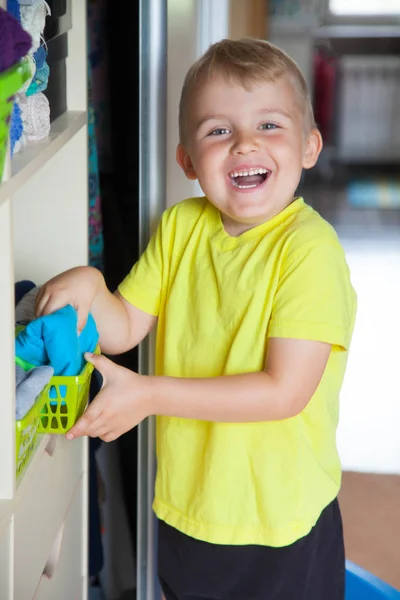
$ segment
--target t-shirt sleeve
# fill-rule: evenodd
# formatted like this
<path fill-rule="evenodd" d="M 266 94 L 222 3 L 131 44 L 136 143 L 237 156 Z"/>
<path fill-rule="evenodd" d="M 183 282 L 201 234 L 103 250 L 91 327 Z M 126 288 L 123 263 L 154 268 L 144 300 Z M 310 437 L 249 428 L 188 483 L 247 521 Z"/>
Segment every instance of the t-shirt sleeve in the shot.
<path fill-rule="evenodd" d="M 158 316 L 162 291 L 163 273 L 163 238 L 164 224 L 162 220 L 150 240 L 146 249 L 129 273 L 118 287 L 118 290 L 125 300 L 141 310 L 151 315 Z"/>
<path fill-rule="evenodd" d="M 299 248 L 291 257 L 287 258 L 282 268 L 281 276 L 274 300 L 268 333 L 268 337 L 279 337 L 312 340 L 325 342 L 344 350 L 348 350 L 350 343 L 354 324 L 356 305 L 356 296 L 350 281 L 350 273 L 340 244 L 326 243 L 321 245 L 313 245 L 307 248 Z"/>

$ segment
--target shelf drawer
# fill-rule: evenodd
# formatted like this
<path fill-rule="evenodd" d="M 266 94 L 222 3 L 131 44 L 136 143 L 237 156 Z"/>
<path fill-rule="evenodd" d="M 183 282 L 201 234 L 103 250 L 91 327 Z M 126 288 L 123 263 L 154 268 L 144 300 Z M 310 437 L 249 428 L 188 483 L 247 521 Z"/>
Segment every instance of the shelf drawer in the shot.
<path fill-rule="evenodd" d="M 84 600 L 82 593 L 83 587 L 82 582 L 84 567 L 84 550 L 83 541 L 86 537 L 83 532 L 84 522 L 83 510 L 84 500 L 83 480 L 77 488 L 65 519 L 55 538 L 45 569 L 45 574 L 42 575 L 33 600 Z"/>
<path fill-rule="evenodd" d="M 82 439 L 69 442 L 63 437 L 59 436 L 49 436 L 49 442 L 29 480 L 17 491 L 17 504 L 15 510 L 14 530 L 15 534 L 15 564 L 14 576 L 15 600 L 26 600 L 32 597 L 37 586 L 57 534 L 64 519 L 83 470 L 82 452 L 82 444 L 86 443 Z"/>

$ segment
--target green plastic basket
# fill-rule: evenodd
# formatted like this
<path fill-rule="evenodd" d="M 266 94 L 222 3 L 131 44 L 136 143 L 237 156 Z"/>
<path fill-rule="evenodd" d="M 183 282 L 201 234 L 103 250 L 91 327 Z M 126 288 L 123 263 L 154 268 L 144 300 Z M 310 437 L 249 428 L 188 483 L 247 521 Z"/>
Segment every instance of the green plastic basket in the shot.
<path fill-rule="evenodd" d="M 35 403 L 26 415 L 21 419 L 16 421 L 16 471 L 17 477 L 19 476 L 28 462 L 31 454 L 35 446 L 40 423 L 40 414 L 45 404 L 48 394 L 47 386 L 37 398 Z"/>
<path fill-rule="evenodd" d="M 24 84 L 31 76 L 31 70 L 28 60 L 22 59 L 19 63 L 0 74 L 0 183 L 2 179 L 7 150 L 11 116 L 13 105 L 14 95 L 21 89 Z"/>
<path fill-rule="evenodd" d="M 91 377 L 94 368 L 91 363 L 87 363 L 79 376 L 54 376 L 51 378 L 44 405 L 40 413 L 39 433 L 65 434 L 75 423 L 80 418 L 84 411 L 88 401 Z M 101 352 L 97 348 L 96 353 Z"/>
<path fill-rule="evenodd" d="M 82 415 L 88 402 L 91 378 L 94 368 L 92 364 L 87 362 L 81 373 L 77 376 L 53 376 L 48 385 L 43 391 L 40 396 L 38 433 L 65 434 L 75 423 Z M 16 336 L 26 327 L 23 325 L 17 325 L 15 329 Z M 27 368 L 28 364 L 16 358 L 16 360 L 23 368 Z M 102 353 L 98 345 L 93 353 L 98 354 Z"/>

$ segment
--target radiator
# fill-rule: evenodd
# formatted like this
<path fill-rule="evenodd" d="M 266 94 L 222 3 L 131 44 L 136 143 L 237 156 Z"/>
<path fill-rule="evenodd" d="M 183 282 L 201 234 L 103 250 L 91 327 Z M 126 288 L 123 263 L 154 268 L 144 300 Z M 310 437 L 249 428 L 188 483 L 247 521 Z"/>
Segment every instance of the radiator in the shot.
<path fill-rule="evenodd" d="M 343 56 L 340 61 L 340 73 L 337 103 L 336 127 L 337 131 L 337 145 L 339 158 L 349 161 L 362 162 L 393 162 L 400 159 L 400 56 Z"/>

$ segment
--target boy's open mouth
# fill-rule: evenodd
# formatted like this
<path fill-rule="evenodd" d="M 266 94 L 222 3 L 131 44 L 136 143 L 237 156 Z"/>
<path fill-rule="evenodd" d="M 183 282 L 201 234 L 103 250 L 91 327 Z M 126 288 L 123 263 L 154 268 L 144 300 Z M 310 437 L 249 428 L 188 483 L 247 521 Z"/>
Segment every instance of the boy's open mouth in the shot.
<path fill-rule="evenodd" d="M 241 189 L 246 189 L 255 188 L 263 184 L 269 176 L 270 172 L 268 169 L 255 167 L 247 170 L 240 170 L 231 172 L 229 176 L 234 187 Z"/>

